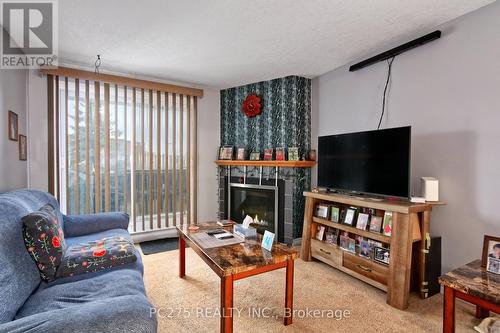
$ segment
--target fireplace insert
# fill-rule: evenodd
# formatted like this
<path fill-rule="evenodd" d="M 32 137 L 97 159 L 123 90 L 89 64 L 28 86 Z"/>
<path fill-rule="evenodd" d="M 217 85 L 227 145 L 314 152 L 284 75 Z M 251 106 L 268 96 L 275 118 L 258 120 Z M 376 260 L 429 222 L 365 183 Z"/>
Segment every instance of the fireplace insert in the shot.
<path fill-rule="evenodd" d="M 229 194 L 229 218 L 238 223 L 242 223 L 244 218 L 248 215 L 254 219 L 252 226 L 256 228 L 259 233 L 263 233 L 267 230 L 278 235 L 278 220 L 279 202 L 278 198 L 279 188 L 276 186 L 231 183 Z"/>

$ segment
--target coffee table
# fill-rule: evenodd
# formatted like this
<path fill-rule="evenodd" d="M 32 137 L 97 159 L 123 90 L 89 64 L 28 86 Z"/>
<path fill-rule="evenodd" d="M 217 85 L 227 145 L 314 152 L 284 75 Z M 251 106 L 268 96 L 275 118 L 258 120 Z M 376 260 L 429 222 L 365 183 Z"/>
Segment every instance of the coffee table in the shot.
<path fill-rule="evenodd" d="M 500 314 L 500 276 L 486 271 L 486 268 L 481 267 L 481 260 L 475 260 L 440 277 L 439 282 L 444 288 L 443 333 L 451 333 L 455 332 L 455 298 L 459 298 L 476 305 L 476 317 L 479 318 L 489 317 L 489 310 Z"/>
<path fill-rule="evenodd" d="M 201 228 L 197 231 L 190 231 L 187 224 L 177 226 L 179 233 L 179 274 L 180 278 L 185 278 L 185 248 L 187 243 L 221 279 L 221 287 L 220 291 L 221 301 L 221 312 L 220 331 L 226 333 L 233 331 L 233 289 L 234 281 L 278 269 L 286 268 L 285 312 L 284 325 L 292 325 L 293 303 L 293 288 L 294 260 L 299 257 L 297 251 L 283 244 L 274 244 L 270 252 L 263 249 L 260 245 L 260 238 L 253 240 L 247 240 L 243 243 L 204 249 L 193 239 L 192 235 L 208 230 L 220 228 L 215 222 L 197 224 Z"/>

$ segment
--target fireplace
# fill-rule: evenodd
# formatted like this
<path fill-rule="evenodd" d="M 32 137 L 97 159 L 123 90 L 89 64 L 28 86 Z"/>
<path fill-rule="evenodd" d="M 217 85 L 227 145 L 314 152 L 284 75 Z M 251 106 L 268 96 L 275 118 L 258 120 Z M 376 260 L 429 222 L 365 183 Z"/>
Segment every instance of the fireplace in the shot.
<path fill-rule="evenodd" d="M 238 223 L 242 223 L 244 218 L 248 215 L 254 219 L 252 226 L 256 228 L 259 233 L 263 233 L 267 230 L 278 235 L 278 226 L 279 204 L 278 200 L 279 188 L 275 186 L 270 186 L 246 184 L 237 184 L 231 183 L 230 188 L 228 201 L 229 207 L 229 218 Z"/>
<path fill-rule="evenodd" d="M 285 180 L 263 179 L 248 177 L 243 180 L 241 177 L 234 176 L 229 178 L 225 177 L 220 184 L 223 193 L 219 202 L 222 210 L 218 217 L 222 219 L 231 219 L 238 223 L 242 223 L 246 215 L 248 215 L 258 222 L 252 225 L 262 234 L 267 230 L 276 234 L 276 240 L 280 242 L 286 242 L 291 243 L 292 239 L 285 234 L 287 230 L 291 234 L 291 228 L 285 226 L 285 218 L 290 215 L 285 206 Z"/>
<path fill-rule="evenodd" d="M 218 187 L 219 219 L 232 219 L 241 224 L 246 214 L 253 218 L 257 217 L 260 222 L 257 229 L 261 232 L 268 230 L 276 234 L 277 241 L 288 244 L 298 244 L 302 233 L 303 209 L 303 198 L 300 185 L 303 179 L 302 168 L 290 168 L 286 170 L 279 170 L 275 168 L 249 167 L 235 168 L 219 168 Z"/>

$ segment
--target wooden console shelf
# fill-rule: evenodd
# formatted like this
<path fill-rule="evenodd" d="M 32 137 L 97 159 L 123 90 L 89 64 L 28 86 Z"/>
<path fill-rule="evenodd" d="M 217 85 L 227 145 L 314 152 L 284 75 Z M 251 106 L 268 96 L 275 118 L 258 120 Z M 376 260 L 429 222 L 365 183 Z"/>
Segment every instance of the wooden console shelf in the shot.
<path fill-rule="evenodd" d="M 422 298 L 427 297 L 427 283 L 425 276 L 425 255 L 430 247 L 430 243 L 425 240 L 430 238 L 430 213 L 433 205 L 429 203 L 421 204 L 399 201 L 386 200 L 382 201 L 339 194 L 304 192 L 306 199 L 302 240 L 301 258 L 307 262 L 314 258 L 387 292 L 387 303 L 394 307 L 402 310 L 407 308 L 410 289 L 410 281 L 412 270 L 418 271 L 419 287 L 419 293 Z M 320 218 L 314 216 L 315 208 L 318 203 L 334 204 L 341 207 L 352 206 L 363 208 L 372 208 L 382 215 L 384 211 L 392 212 L 392 235 L 390 236 L 359 229 L 354 227 Z M 318 224 L 342 230 L 390 245 L 390 261 L 388 266 L 376 262 L 345 251 L 338 246 L 314 239 Z M 412 250 L 414 242 L 419 242 L 420 250 L 418 264 L 412 268 Z"/>
<path fill-rule="evenodd" d="M 345 231 L 357 234 L 364 237 L 379 241 L 385 243 L 390 244 L 391 240 L 391 236 L 386 236 L 382 234 L 358 229 L 357 228 L 340 223 L 335 223 L 328 220 L 315 217 L 313 217 L 313 222 Z"/>
<path fill-rule="evenodd" d="M 215 163 L 220 166 L 252 166 L 261 167 L 259 166 L 268 167 L 278 167 L 299 168 L 310 168 L 316 165 L 316 161 L 286 161 L 264 160 L 216 160 Z"/>

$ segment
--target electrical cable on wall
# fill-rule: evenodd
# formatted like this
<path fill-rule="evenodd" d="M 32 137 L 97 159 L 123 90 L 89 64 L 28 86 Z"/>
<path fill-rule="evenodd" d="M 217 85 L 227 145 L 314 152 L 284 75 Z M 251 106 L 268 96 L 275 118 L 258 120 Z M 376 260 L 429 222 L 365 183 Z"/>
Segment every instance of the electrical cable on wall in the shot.
<path fill-rule="evenodd" d="M 382 110 L 381 114 L 377 128 L 377 130 L 380 129 L 381 124 L 383 117 L 385 113 L 386 105 L 387 91 L 389 83 L 391 79 L 392 65 L 395 58 L 395 56 L 390 59 L 387 60 L 388 66 L 387 78 L 386 81 L 384 89 L 383 96 Z"/>

